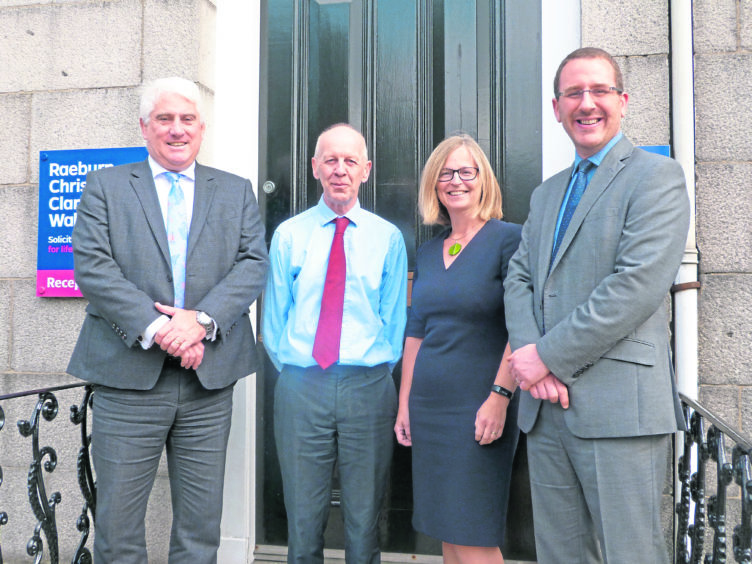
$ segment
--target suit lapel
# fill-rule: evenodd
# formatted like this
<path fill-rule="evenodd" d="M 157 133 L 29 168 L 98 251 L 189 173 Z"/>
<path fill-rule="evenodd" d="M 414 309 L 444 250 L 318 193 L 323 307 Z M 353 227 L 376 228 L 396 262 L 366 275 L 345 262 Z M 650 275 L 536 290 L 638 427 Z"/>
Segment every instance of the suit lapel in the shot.
<path fill-rule="evenodd" d="M 558 215 L 569 183 L 571 178 L 572 167 L 558 174 L 549 181 L 554 185 L 550 196 L 547 200 L 541 217 L 543 222 L 540 228 L 540 235 L 541 239 L 537 270 L 539 278 L 538 282 L 541 288 L 548 276 L 551 263 L 551 255 L 553 248 L 553 243 Z M 562 252 L 560 247 L 557 256 Z"/>
<path fill-rule="evenodd" d="M 210 208 L 217 188 L 215 179 L 213 173 L 210 168 L 200 165 L 196 162 L 195 172 L 194 199 L 192 219 L 190 227 L 187 254 L 187 258 L 189 258 L 199 239 L 207 219 Z"/>
<path fill-rule="evenodd" d="M 151 170 L 146 160 L 135 164 L 131 170 L 130 184 L 136 194 L 144 214 L 165 260 L 167 265 L 171 265 L 165 224 Z"/>
<path fill-rule="evenodd" d="M 581 199 L 573 215 L 550 270 L 555 268 L 578 232 L 580 226 L 599 197 L 611 184 L 617 175 L 624 167 L 632 152 L 633 146 L 624 136 L 608 153 L 596 170 Z M 549 243 L 549 258 L 552 247 L 552 243 Z M 558 208 L 553 213 L 558 214 Z M 553 215 L 547 217 L 557 217 Z"/>

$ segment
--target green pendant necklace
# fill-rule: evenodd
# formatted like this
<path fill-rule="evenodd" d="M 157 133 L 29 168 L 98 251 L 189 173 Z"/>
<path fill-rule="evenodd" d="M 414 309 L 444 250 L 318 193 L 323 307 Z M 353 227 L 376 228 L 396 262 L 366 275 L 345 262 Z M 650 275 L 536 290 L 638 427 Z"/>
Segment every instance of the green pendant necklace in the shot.
<path fill-rule="evenodd" d="M 461 250 L 462 249 L 462 245 L 457 242 L 456 242 L 448 248 L 448 253 L 450 256 L 454 256 L 458 254 Z"/>
<path fill-rule="evenodd" d="M 455 238 L 450 236 L 449 238 L 454 242 L 447 251 L 450 256 L 454 256 L 460 253 L 463 248 L 459 241 L 469 236 L 471 236 L 481 228 L 479 227 L 460 237 Z"/>

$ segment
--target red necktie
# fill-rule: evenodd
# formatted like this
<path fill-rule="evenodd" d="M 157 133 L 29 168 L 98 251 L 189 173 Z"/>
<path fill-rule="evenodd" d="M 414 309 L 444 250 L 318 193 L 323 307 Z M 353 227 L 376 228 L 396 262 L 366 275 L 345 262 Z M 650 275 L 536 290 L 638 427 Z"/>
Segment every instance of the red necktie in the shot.
<path fill-rule="evenodd" d="M 319 320 L 313 347 L 313 357 L 324 370 L 338 361 L 342 326 L 343 308 L 346 271 L 346 265 L 344 247 L 344 233 L 350 221 L 345 217 L 338 217 L 335 221 L 335 232 L 331 247 L 323 293 Z"/>

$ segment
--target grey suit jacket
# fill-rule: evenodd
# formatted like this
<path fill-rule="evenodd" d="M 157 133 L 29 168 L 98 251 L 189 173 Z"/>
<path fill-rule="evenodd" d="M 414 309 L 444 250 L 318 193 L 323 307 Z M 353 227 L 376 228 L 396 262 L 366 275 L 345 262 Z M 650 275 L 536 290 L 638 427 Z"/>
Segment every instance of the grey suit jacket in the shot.
<path fill-rule="evenodd" d="M 556 218 L 571 175 L 571 168 L 558 173 L 537 188 L 531 198 L 530 213 L 524 225 L 520 247 L 510 262 L 505 288 L 506 316 L 512 350 L 535 342 L 540 357 L 553 374 L 568 386 L 571 404 L 564 417 L 571 433 L 582 438 L 638 436 L 673 432 L 682 426 L 670 364 L 668 313 L 665 300 L 681 261 L 688 229 L 689 205 L 683 172 L 678 162 L 634 147 L 625 137 L 612 148 L 598 167 L 577 208 L 549 272 Z M 522 394 L 519 415 L 520 428 L 527 433 L 534 427 L 541 402 L 526 392 Z"/>
<path fill-rule="evenodd" d="M 90 382 L 126 389 L 149 389 L 156 384 L 166 355 L 156 344 L 146 351 L 141 348 L 139 339 L 144 330 L 161 315 L 154 306 L 154 302 L 173 305 L 173 289 L 170 258 L 165 227 L 150 167 L 145 161 L 89 172 L 85 189 L 79 204 L 73 235 L 75 279 L 88 301 L 87 314 L 67 370 L 70 374 Z M 231 174 L 196 164 L 194 205 L 187 250 L 185 308 L 205 311 L 217 322 L 218 332 L 215 342 L 206 342 L 203 360 L 197 371 L 201 383 L 208 389 L 222 388 L 255 371 L 258 363 L 248 309 L 264 287 L 268 262 L 263 227 L 250 181 Z"/>

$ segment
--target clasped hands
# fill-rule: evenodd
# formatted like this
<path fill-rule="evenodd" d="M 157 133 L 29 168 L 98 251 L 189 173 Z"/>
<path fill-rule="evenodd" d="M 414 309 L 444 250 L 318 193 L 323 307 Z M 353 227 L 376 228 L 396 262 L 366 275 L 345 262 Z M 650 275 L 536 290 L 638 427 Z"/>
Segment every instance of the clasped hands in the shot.
<path fill-rule="evenodd" d="M 155 335 L 155 342 L 169 355 L 181 358 L 181 366 L 188 369 L 197 369 L 203 360 L 204 348 L 203 340 L 206 336 L 206 330 L 197 322 L 195 310 L 187 310 L 165 305 L 156 301 L 155 306 L 157 310 L 172 318 L 160 328 Z"/>
<path fill-rule="evenodd" d="M 514 351 L 509 357 L 509 362 L 512 375 L 518 383 L 520 388 L 530 392 L 534 398 L 560 404 L 566 410 L 569 406 L 568 387 L 552 373 L 539 357 L 536 344 L 528 344 Z"/>

